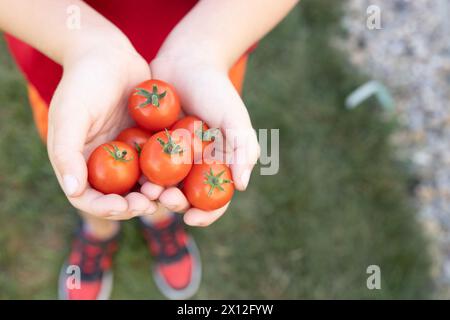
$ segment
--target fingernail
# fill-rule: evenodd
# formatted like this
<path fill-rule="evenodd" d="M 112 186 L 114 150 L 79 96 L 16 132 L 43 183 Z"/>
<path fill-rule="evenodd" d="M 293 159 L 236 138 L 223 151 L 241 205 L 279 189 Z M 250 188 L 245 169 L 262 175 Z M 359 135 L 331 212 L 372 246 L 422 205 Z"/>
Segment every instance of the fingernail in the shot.
<path fill-rule="evenodd" d="M 250 179 L 251 171 L 248 169 L 244 170 L 244 171 L 241 176 L 241 182 L 245 190 L 247 187 Z"/>
<path fill-rule="evenodd" d="M 77 190 L 79 185 L 78 181 L 74 176 L 70 175 L 64 175 L 63 178 L 63 184 L 64 192 L 65 192 L 67 196 L 72 196 Z"/>
<path fill-rule="evenodd" d="M 116 211 L 111 211 L 110 214 L 114 216 L 116 216 L 122 214 L 122 212 Z"/>

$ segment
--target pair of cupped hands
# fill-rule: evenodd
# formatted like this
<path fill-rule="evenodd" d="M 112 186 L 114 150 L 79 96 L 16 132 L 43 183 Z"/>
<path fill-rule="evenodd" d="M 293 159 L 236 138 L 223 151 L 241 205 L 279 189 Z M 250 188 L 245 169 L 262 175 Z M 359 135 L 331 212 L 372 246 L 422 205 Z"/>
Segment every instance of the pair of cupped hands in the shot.
<path fill-rule="evenodd" d="M 211 127 L 220 128 L 227 140 L 226 129 L 245 130 L 253 130 L 246 107 L 228 77 L 228 65 L 203 53 L 160 54 L 149 64 L 131 47 L 110 46 L 72 55 L 64 61 L 64 72 L 50 105 L 48 138 L 47 143 L 49 157 L 59 182 L 71 204 L 79 210 L 101 218 L 113 220 L 123 220 L 154 213 L 160 205 L 174 212 L 184 212 L 184 221 L 191 226 L 207 226 L 219 218 L 226 210 L 228 205 L 214 211 L 207 212 L 191 207 L 182 192 L 176 187 L 165 188 L 154 184 L 142 178 L 140 192 L 132 192 L 125 196 L 113 194 L 105 195 L 91 188 L 87 181 L 87 172 L 86 159 L 95 148 L 101 144 L 112 140 L 124 129 L 134 124 L 127 111 L 126 104 L 133 87 L 145 80 L 152 79 L 161 79 L 173 85 L 176 89 L 181 101 L 184 112 L 201 118 Z M 239 190 L 245 190 L 248 184 L 252 169 L 259 155 L 259 145 L 255 134 L 244 141 L 237 140 L 231 152 L 246 154 L 245 160 L 230 164 L 235 188 Z"/>

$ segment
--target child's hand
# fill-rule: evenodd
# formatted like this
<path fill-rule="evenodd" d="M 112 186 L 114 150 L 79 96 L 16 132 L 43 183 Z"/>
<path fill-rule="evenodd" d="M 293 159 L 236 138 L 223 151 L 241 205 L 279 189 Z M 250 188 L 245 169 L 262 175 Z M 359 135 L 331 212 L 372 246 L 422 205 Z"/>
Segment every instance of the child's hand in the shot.
<path fill-rule="evenodd" d="M 228 71 L 226 67 L 222 67 L 207 58 L 185 55 L 175 58 L 160 56 L 153 61 L 150 66 L 154 78 L 166 81 L 174 85 L 180 97 L 183 109 L 186 113 L 194 115 L 205 121 L 211 127 L 220 128 L 225 135 L 226 141 L 236 138 L 227 133 L 226 129 L 240 130 L 241 139 L 236 140 L 233 156 L 245 156 L 245 158 L 231 164 L 234 185 L 239 190 L 245 190 L 249 181 L 251 171 L 259 156 L 259 145 L 250 120 L 246 107 L 228 77 Z M 195 226 L 206 226 L 214 222 L 225 212 L 228 205 L 212 212 L 205 212 L 196 208 L 189 208 L 189 203 L 181 191 L 177 188 L 159 189 L 154 185 L 148 182 L 142 186 L 142 192 L 153 200 L 159 199 L 162 204 L 171 210 L 179 212 L 186 211 L 183 218 L 187 224 Z M 250 135 L 245 137 L 242 133 Z"/>
<path fill-rule="evenodd" d="M 70 202 L 77 208 L 90 214 L 114 220 L 128 219 L 134 216 L 152 213 L 156 210 L 156 204 L 140 193 L 134 192 L 124 197 L 116 195 L 105 195 L 89 187 L 87 181 L 87 173 L 86 158 L 94 148 L 103 143 L 114 139 L 121 130 L 127 127 L 132 123 L 127 113 L 126 103 L 128 96 L 134 85 L 150 78 L 150 70 L 148 65 L 134 50 L 131 46 L 117 45 L 113 46 L 99 46 L 82 54 L 78 54 L 64 62 L 64 74 L 52 100 L 49 115 L 48 152 L 49 156 L 57 177 Z"/>

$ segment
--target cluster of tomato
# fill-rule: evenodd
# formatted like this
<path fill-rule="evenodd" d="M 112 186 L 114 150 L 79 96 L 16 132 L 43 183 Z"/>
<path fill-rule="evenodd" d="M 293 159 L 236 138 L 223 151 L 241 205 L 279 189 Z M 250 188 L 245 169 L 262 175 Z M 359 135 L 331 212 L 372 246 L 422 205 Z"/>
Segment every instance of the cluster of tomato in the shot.
<path fill-rule="evenodd" d="M 230 201 L 234 191 L 229 167 L 221 161 L 204 161 L 204 149 L 214 141 L 213 129 L 209 128 L 207 124 L 193 116 L 187 116 L 179 119 L 181 111 L 179 98 L 171 85 L 159 80 L 148 80 L 138 85 L 131 94 L 128 101 L 128 111 L 139 127 L 134 127 L 123 130 L 113 141 L 101 145 L 93 151 L 88 161 L 88 178 L 90 185 L 99 191 L 108 194 L 126 194 L 135 187 L 142 174 L 152 183 L 165 187 L 175 186 L 181 184 L 181 189 L 192 206 L 204 210 L 210 211 L 220 208 Z M 182 133 L 187 133 L 189 139 Z M 179 131 L 184 128 L 184 132 Z"/>

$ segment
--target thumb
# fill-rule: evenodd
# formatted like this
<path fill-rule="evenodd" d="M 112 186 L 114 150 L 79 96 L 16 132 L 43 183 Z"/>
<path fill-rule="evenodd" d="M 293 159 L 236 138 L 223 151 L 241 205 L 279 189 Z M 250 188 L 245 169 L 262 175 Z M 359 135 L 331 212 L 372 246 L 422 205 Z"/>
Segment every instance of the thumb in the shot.
<path fill-rule="evenodd" d="M 225 136 L 225 143 L 232 151 L 232 160 L 230 166 L 232 173 L 234 183 L 237 189 L 242 191 L 246 189 L 248 185 L 252 171 L 260 155 L 260 148 L 257 137 L 256 132 L 253 127 L 246 107 L 239 94 L 229 82 L 227 87 L 228 91 L 225 99 L 220 100 L 224 103 L 223 109 L 228 111 L 224 115 L 220 126 Z"/>
<path fill-rule="evenodd" d="M 246 189 L 248 185 L 252 171 L 260 155 L 260 148 L 255 131 L 250 124 L 240 123 L 238 121 L 228 127 L 225 132 L 226 145 L 231 146 L 232 152 L 232 161 L 230 165 L 232 171 L 233 179 L 236 188 L 242 191 Z M 247 110 L 242 110 L 242 117 Z"/>
<path fill-rule="evenodd" d="M 87 168 L 85 159 L 83 155 L 83 151 L 88 130 L 88 117 L 84 114 L 82 110 L 76 110 L 69 105 L 73 99 L 59 99 L 55 96 L 55 104 L 51 106 L 49 116 L 49 128 L 47 142 L 48 154 L 52 165 L 59 182 L 63 190 L 68 197 L 76 197 L 81 195 L 86 188 L 87 182 Z M 61 105 L 57 101 L 64 101 Z M 67 100 L 68 104 L 64 104 Z"/>

